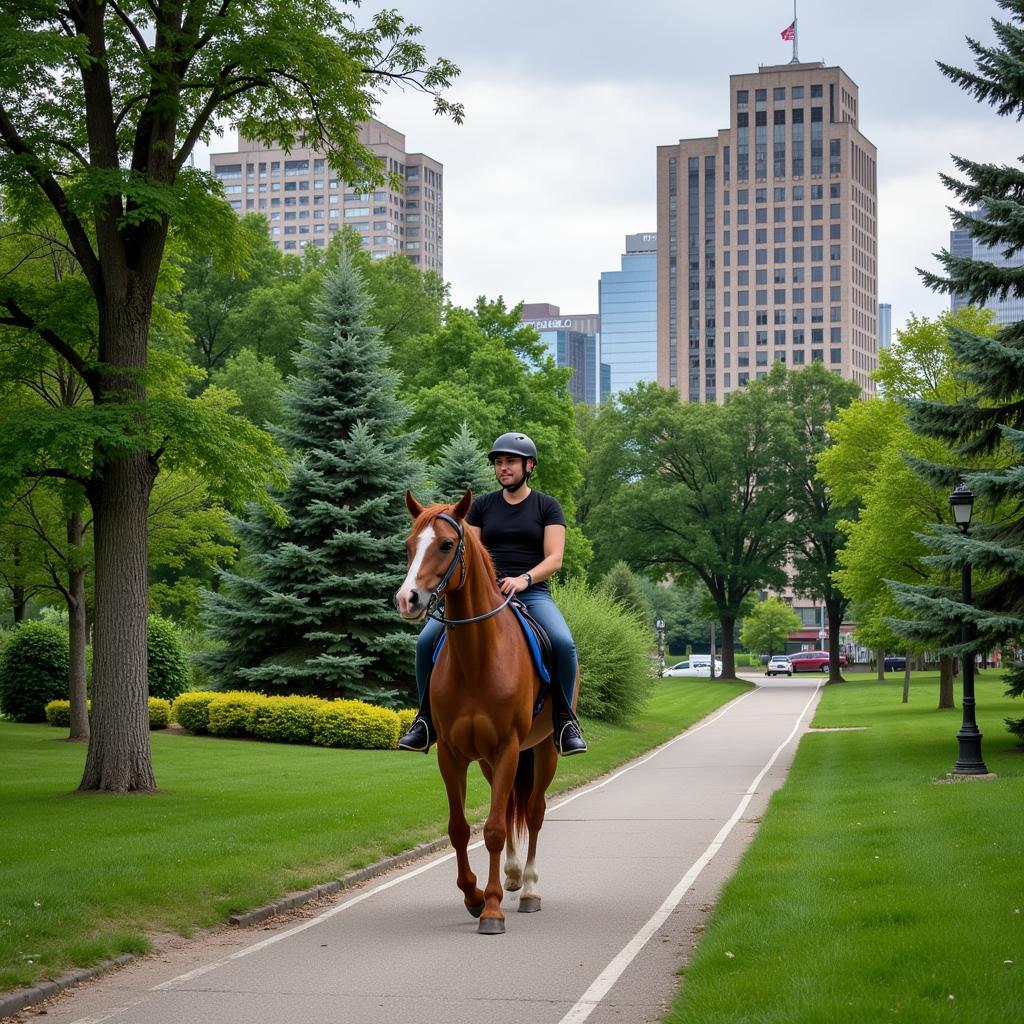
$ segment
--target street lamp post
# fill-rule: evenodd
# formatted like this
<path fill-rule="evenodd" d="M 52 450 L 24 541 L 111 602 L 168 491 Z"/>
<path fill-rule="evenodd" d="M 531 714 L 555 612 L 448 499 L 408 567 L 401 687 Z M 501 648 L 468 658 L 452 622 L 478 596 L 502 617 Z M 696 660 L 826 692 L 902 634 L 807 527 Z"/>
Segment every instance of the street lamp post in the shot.
<path fill-rule="evenodd" d="M 975 663 L 973 650 L 967 649 L 962 656 L 963 678 L 962 723 L 957 735 L 959 754 L 953 772 L 958 775 L 978 775 L 989 774 L 982 756 L 981 745 L 982 735 L 976 723 L 975 710 L 976 704 L 974 691 Z M 949 497 L 953 520 L 964 536 L 968 536 L 973 511 L 974 495 L 965 483 L 960 483 Z M 962 568 L 962 601 L 965 606 L 970 606 L 972 601 L 972 569 L 970 561 L 965 558 Z M 965 617 L 962 628 L 962 645 L 967 648 L 974 638 L 973 624 Z"/>

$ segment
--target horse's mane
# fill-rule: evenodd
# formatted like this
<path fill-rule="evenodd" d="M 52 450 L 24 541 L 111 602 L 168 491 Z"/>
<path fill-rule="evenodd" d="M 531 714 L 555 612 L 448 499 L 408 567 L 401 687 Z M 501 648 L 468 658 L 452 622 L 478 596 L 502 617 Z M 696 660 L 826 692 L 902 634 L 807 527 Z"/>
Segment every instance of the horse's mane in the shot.
<path fill-rule="evenodd" d="M 497 576 L 493 561 L 485 545 L 477 541 L 477 539 L 466 526 L 464 519 L 462 525 L 464 529 L 465 545 L 467 556 L 467 563 L 471 564 L 474 558 L 479 559 L 484 571 L 484 578 L 492 580 L 496 584 Z M 417 533 L 431 520 L 441 513 L 449 514 L 454 518 L 453 512 L 456 504 L 437 503 L 426 507 L 415 520 L 413 530 Z"/>

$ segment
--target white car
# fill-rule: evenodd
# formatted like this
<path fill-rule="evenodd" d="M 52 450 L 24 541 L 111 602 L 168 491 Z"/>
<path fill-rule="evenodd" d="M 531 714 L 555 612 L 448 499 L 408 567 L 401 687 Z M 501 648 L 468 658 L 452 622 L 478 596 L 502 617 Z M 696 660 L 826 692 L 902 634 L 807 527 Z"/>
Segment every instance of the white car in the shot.
<path fill-rule="evenodd" d="M 793 668 L 788 656 L 784 655 L 773 655 L 768 662 L 766 669 L 766 675 L 771 676 L 784 674 L 791 677 L 793 673 Z"/>
<path fill-rule="evenodd" d="M 664 669 L 662 673 L 662 677 L 701 677 L 710 678 L 711 673 L 710 656 L 698 656 L 682 661 Z M 716 676 L 721 676 L 722 664 L 720 660 L 716 659 Z"/>

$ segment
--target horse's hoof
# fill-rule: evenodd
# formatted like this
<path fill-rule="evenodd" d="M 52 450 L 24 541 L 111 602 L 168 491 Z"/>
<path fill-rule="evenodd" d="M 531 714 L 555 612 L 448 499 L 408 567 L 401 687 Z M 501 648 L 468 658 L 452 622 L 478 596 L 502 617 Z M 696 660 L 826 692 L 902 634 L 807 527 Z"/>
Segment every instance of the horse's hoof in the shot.
<path fill-rule="evenodd" d="M 523 885 L 522 881 L 512 882 L 507 880 L 504 887 L 507 892 L 516 892 L 522 889 Z"/>
<path fill-rule="evenodd" d="M 519 902 L 518 909 L 519 913 L 534 913 L 541 910 L 541 898 L 536 896 L 522 897 Z"/>
<path fill-rule="evenodd" d="M 505 930 L 504 920 L 500 918 L 481 918 L 479 922 L 478 930 L 479 934 L 490 935 L 504 934 Z"/>
<path fill-rule="evenodd" d="M 482 902 L 476 906 L 471 906 L 467 905 L 467 909 L 471 916 L 479 919 L 486 903 Z"/>

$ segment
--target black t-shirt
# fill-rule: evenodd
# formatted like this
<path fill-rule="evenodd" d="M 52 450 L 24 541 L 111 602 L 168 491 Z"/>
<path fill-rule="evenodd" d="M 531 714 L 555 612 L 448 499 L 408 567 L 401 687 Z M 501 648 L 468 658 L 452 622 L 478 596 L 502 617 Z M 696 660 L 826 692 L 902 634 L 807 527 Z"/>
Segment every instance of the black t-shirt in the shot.
<path fill-rule="evenodd" d="M 513 505 L 504 499 L 502 489 L 475 498 L 466 519 L 469 525 L 480 528 L 483 541 L 492 557 L 499 576 L 518 576 L 531 570 L 544 559 L 544 528 L 549 525 L 566 525 L 563 511 L 557 499 L 534 489 L 523 502 Z M 549 590 L 546 580 L 533 585 Z"/>

